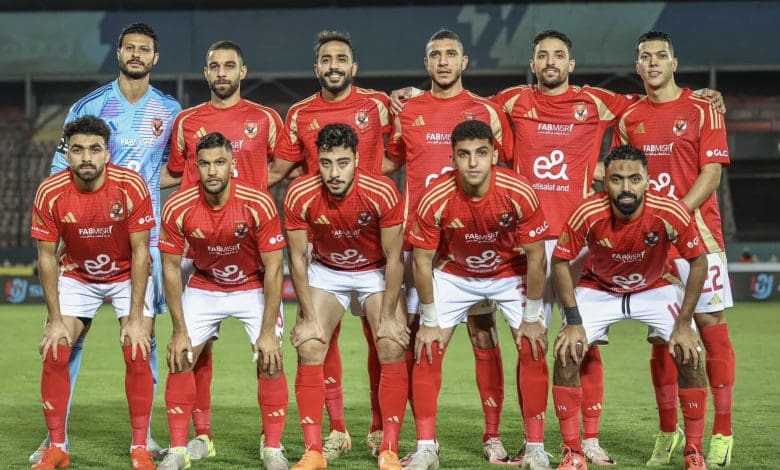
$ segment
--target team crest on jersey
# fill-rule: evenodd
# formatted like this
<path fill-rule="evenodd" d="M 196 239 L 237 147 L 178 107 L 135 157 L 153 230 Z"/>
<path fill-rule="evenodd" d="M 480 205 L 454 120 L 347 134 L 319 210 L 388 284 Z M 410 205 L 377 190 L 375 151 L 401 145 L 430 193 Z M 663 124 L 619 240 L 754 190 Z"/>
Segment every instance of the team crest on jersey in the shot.
<path fill-rule="evenodd" d="M 567 245 L 570 240 L 570 238 L 568 232 L 564 232 L 559 236 L 558 243 L 558 244 L 563 245 Z"/>
<path fill-rule="evenodd" d="M 502 227 L 507 227 L 511 224 L 514 219 L 514 218 L 511 213 L 507 212 L 509 211 L 505 211 L 501 213 L 499 220 L 499 225 Z"/>
<path fill-rule="evenodd" d="M 577 121 L 582 122 L 586 121 L 588 117 L 588 111 L 587 107 L 584 103 L 580 103 L 573 106 L 574 117 Z"/>
<path fill-rule="evenodd" d="M 117 201 L 111 203 L 109 215 L 112 220 L 116 222 L 120 222 L 124 220 L 126 215 L 124 208 L 121 202 Z"/>
<path fill-rule="evenodd" d="M 245 222 L 241 221 L 242 222 L 236 222 L 235 224 L 234 235 L 238 238 L 242 238 L 246 236 L 249 232 L 249 228 Z"/>
<path fill-rule="evenodd" d="M 160 118 L 153 118 L 151 121 L 151 125 L 153 134 L 158 137 L 162 134 L 164 125 L 163 120 Z"/>
<path fill-rule="evenodd" d="M 357 221 L 358 225 L 364 226 L 369 224 L 372 219 L 372 216 L 370 212 L 366 211 L 365 211 L 360 212 L 360 213 Z"/>
<path fill-rule="evenodd" d="M 366 129 L 369 124 L 369 114 L 367 110 L 358 110 L 355 115 L 355 123 L 358 128 L 362 130 Z"/>
<path fill-rule="evenodd" d="M 675 135 L 679 137 L 683 135 L 687 130 L 688 120 L 684 118 L 677 118 L 674 122 L 673 127 L 673 131 Z"/>
<path fill-rule="evenodd" d="M 250 139 L 256 138 L 258 131 L 258 125 L 257 121 L 253 120 L 247 120 L 244 124 L 244 132 L 246 136 Z"/>
<path fill-rule="evenodd" d="M 646 233 L 645 234 L 644 239 L 644 243 L 649 246 L 652 247 L 656 246 L 659 240 L 659 233 L 656 231 L 650 231 Z"/>

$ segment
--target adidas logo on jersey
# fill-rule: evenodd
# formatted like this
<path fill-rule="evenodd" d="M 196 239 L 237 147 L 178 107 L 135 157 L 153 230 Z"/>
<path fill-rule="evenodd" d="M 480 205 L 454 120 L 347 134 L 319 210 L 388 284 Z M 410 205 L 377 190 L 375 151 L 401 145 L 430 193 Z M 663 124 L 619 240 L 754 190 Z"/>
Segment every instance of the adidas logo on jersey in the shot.
<path fill-rule="evenodd" d="M 201 239 L 205 239 L 205 236 L 199 228 L 196 228 L 190 235 L 191 237 Z"/>
<path fill-rule="evenodd" d="M 329 219 L 324 215 L 322 215 L 313 222 L 316 224 L 330 224 Z"/>
<path fill-rule="evenodd" d="M 464 224 L 457 218 L 456 217 L 448 226 L 448 228 L 464 228 Z"/>
<path fill-rule="evenodd" d="M 71 213 L 73 212 L 68 212 L 61 220 L 62 223 L 76 223 L 77 221 L 76 217 Z"/>
<path fill-rule="evenodd" d="M 537 112 L 535 108 L 531 108 L 527 113 L 525 113 L 524 117 L 532 119 L 537 119 L 538 117 Z"/>
<path fill-rule="evenodd" d="M 609 248 L 613 248 L 613 246 L 608 238 L 603 238 L 605 239 L 598 240 L 596 243 L 604 247 Z"/>
<path fill-rule="evenodd" d="M 310 124 L 308 127 L 309 130 L 316 130 L 320 129 L 320 126 L 317 120 L 315 118 Z"/>
<path fill-rule="evenodd" d="M 422 126 L 423 126 L 426 124 L 422 116 L 420 115 L 419 114 L 412 124 L 413 127 Z"/>
<path fill-rule="evenodd" d="M 636 127 L 633 132 L 635 133 L 633 134 L 644 134 L 646 133 L 645 129 L 644 124 L 643 122 L 640 122 Z"/>

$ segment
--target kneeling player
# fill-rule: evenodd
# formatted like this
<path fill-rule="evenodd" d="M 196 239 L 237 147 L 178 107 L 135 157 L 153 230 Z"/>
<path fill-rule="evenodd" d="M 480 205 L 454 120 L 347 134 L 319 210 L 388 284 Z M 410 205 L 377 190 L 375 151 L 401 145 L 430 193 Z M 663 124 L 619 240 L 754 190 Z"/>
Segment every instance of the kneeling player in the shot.
<path fill-rule="evenodd" d="M 641 151 L 629 146 L 615 147 L 604 160 L 606 193 L 590 197 L 574 213 L 560 236 L 554 252 L 553 267 L 556 289 L 563 305 L 567 324 L 561 330 L 554 345 L 555 361 L 553 396 L 565 445 L 559 469 L 587 469 L 581 447 L 579 422 L 582 394 L 578 370 L 589 345 L 603 338 L 611 324 L 624 319 L 639 320 L 656 329 L 667 343 L 678 369 L 680 380 L 679 398 L 682 405 L 687 443 L 685 453 L 686 469 L 706 469 L 701 453 L 706 401 L 706 380 L 703 369 L 699 365 L 701 348 L 692 322 L 693 314 L 706 274 L 707 264 L 695 222 L 682 204 L 648 190 L 647 159 Z M 684 294 L 679 282 L 671 274 L 667 256 L 673 247 L 690 263 L 690 273 Z M 589 261 L 575 291 L 567 263 L 586 247 L 591 251 Z"/>
<path fill-rule="evenodd" d="M 125 384 L 133 433 L 131 454 L 134 469 L 155 469 L 151 455 L 147 449 L 147 435 L 153 398 L 153 380 L 149 359 L 152 326 L 149 242 L 150 230 L 155 224 L 149 190 L 141 177 L 133 171 L 109 164 L 108 144 L 111 132 L 103 121 L 93 116 L 85 116 L 67 124 L 64 130 L 69 168 L 47 178 L 39 187 L 33 208 L 32 235 L 38 242 L 38 264 L 48 315 L 40 350 L 43 357 L 41 391 L 44 413 L 51 443 L 33 469 L 67 468 L 70 462 L 66 447 L 65 425 L 71 387 L 68 364 L 73 342 L 82 335 L 106 296 L 111 298 L 119 321 L 126 368 Z M 58 264 L 56 245 L 60 239 L 64 245 L 64 253 Z"/>
<path fill-rule="evenodd" d="M 301 308 L 291 337 L 299 354 L 295 391 L 307 451 L 293 469 L 303 470 L 326 468 L 327 464 L 322 452 L 321 427 L 325 393 L 323 363 L 330 339 L 350 303 L 351 294 L 356 293 L 372 329 L 381 368 L 379 400 L 383 423 L 383 436 L 378 459 L 378 469 L 401 469 L 398 457 L 398 441 L 407 398 L 408 378 L 404 359 L 409 337 L 402 309 L 397 308 L 403 269 L 401 257 L 403 216 L 399 192 L 388 178 L 368 174 L 356 168 L 357 135 L 347 124 L 329 124 L 321 130 L 316 141 L 320 174 L 300 178 L 291 185 L 285 197 L 285 212 L 292 278 Z M 311 263 L 306 255 L 310 233 L 312 242 Z"/>
<path fill-rule="evenodd" d="M 526 180 L 509 170 L 496 167 L 497 155 L 490 126 L 480 121 L 468 120 L 456 126 L 451 135 L 454 171 L 440 176 L 427 188 L 420 201 L 410 240 L 414 247 L 414 278 L 421 304 L 421 325 L 416 338 L 416 361 L 412 380 L 417 441 L 417 449 L 405 468 L 417 470 L 436 469 L 439 463 L 435 425 L 438 397 L 441 385 L 443 355 L 457 325 L 465 320 L 470 306 L 485 300 L 493 300 L 502 310 L 512 330 L 522 360 L 542 360 L 537 349 L 544 351 L 544 323 L 541 300 L 545 274 L 545 254 L 543 241 L 547 224 L 535 193 Z M 433 270 L 434 258 L 438 266 Z"/>
<path fill-rule="evenodd" d="M 169 371 L 165 395 L 172 449 L 157 468 L 167 470 L 188 468 L 191 460 L 186 450 L 190 419 L 196 396 L 196 386 L 193 368 L 207 341 L 216 335 L 223 319 L 234 317 L 242 321 L 251 342 L 257 364 L 258 379 L 257 398 L 260 406 L 265 443 L 262 456 L 265 469 L 287 470 L 287 462 L 282 454 L 280 441 L 284 426 L 288 400 L 287 381 L 283 372 L 280 342 L 283 320 L 280 312 L 284 240 L 277 211 L 270 195 L 231 180 L 234 163 L 230 141 L 217 132 L 202 137 L 197 146 L 197 165 L 201 184 L 177 191 L 167 201 L 163 210 L 160 247 L 163 252 L 163 271 L 167 298 L 173 324 L 173 335 L 168 346 Z M 195 270 L 182 294 L 181 257 L 188 247 L 193 257 Z M 210 437 L 206 436 L 210 456 L 216 455 Z"/>

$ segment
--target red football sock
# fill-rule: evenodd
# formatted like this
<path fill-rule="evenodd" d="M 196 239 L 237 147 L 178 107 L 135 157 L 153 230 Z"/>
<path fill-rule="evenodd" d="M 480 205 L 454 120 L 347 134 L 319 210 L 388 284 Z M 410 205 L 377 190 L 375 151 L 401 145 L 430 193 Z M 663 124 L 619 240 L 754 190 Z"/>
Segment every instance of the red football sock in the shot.
<path fill-rule="evenodd" d="M 413 349 L 410 344 L 410 350 L 407 350 L 405 354 L 405 361 L 407 368 L 407 373 L 409 381 L 408 390 L 408 401 L 413 413 L 414 413 L 413 400 L 413 374 L 415 363 L 415 354 Z"/>
<path fill-rule="evenodd" d="M 196 393 L 196 389 L 194 373 L 190 371 L 175 374 L 169 373 L 167 380 L 165 394 L 169 431 L 171 440 L 170 443 L 171 447 L 186 447 L 187 441 L 189 430 L 189 423 L 195 401 Z"/>
<path fill-rule="evenodd" d="M 504 398 L 504 385 L 503 366 L 500 348 L 497 346 L 491 349 L 480 349 L 474 348 L 476 380 L 484 415 L 484 425 L 483 442 L 493 437 L 500 437 L 499 429 Z"/>
<path fill-rule="evenodd" d="M 383 422 L 383 439 L 379 451 L 391 450 L 397 453 L 399 437 L 405 414 L 408 380 L 405 360 L 395 363 L 381 364 L 381 375 L 379 387 L 379 398 L 381 409 L 381 415 L 387 417 Z"/>
<path fill-rule="evenodd" d="M 338 344 L 338 340 L 341 324 L 339 323 L 334 331 L 323 365 L 323 369 L 325 389 L 325 406 L 328 412 L 330 427 L 331 431 L 335 430 L 341 432 L 346 432 L 344 412 L 343 392 L 342 383 L 342 363 Z"/>
<path fill-rule="evenodd" d="M 196 386 L 196 397 L 192 417 L 196 436 L 205 434 L 211 438 L 211 401 L 210 390 L 213 372 L 212 365 L 212 353 L 200 355 L 193 369 Z"/>
<path fill-rule="evenodd" d="M 436 419 L 438 398 L 441 388 L 444 351 L 440 354 L 439 344 L 436 342 L 432 344 L 432 364 L 428 363 L 427 355 L 424 351 L 420 362 L 415 364 L 412 380 L 414 390 L 413 394 L 415 398 L 413 404 L 417 436 L 417 440 L 434 440 L 436 435 Z"/>
<path fill-rule="evenodd" d="M 673 359 L 668 351 L 668 346 L 665 344 L 653 344 L 652 349 L 650 363 L 652 381 L 654 386 L 659 418 L 659 427 L 661 432 L 675 432 L 678 422 L 676 402 L 678 394 L 678 375 L 676 366 Z"/>
<path fill-rule="evenodd" d="M 557 386 L 553 385 L 553 397 L 556 410 L 556 414 L 559 420 L 560 429 L 563 439 L 565 445 L 571 449 L 578 452 L 582 452 L 580 436 L 580 428 L 579 421 L 583 391 L 581 387 L 575 387 Z"/>
<path fill-rule="evenodd" d="M 379 361 L 375 343 L 373 337 L 369 322 L 364 316 L 362 319 L 363 332 L 367 342 L 368 348 L 367 366 L 369 379 L 370 401 L 372 419 L 369 432 L 374 432 L 383 428 L 382 417 L 379 400 L 379 388 L 381 372 L 381 365 Z"/>
<path fill-rule="evenodd" d="M 526 338 L 522 338 L 522 347 L 519 353 L 517 372 L 518 395 L 522 397 L 520 403 L 525 429 L 526 442 L 530 444 L 542 444 L 544 437 L 544 424 L 548 393 L 549 377 L 547 362 L 541 346 L 537 346 L 539 360 L 533 360 L 530 341 Z"/>
<path fill-rule="evenodd" d="M 141 347 L 137 348 L 135 361 L 132 360 L 132 345 L 123 346 L 124 361 L 126 365 L 125 388 L 128 404 L 132 434 L 132 446 L 146 446 L 151 413 L 154 395 L 154 379 L 152 374 L 148 355 L 147 359 L 143 359 Z"/>
<path fill-rule="evenodd" d="M 726 436 L 732 435 L 731 418 L 731 412 L 733 397 L 733 387 L 735 380 L 735 356 L 732 344 L 729 337 L 727 324 L 720 324 L 700 329 L 700 334 L 706 350 L 706 369 L 713 398 L 714 413 L 713 434 L 722 434 Z"/>
<path fill-rule="evenodd" d="M 706 388 L 680 388 L 679 395 L 685 426 L 686 445 L 685 450 L 687 452 L 695 447 L 701 454 L 706 412 L 707 391 Z"/>
<path fill-rule="evenodd" d="M 604 393 L 604 383 L 603 366 L 599 346 L 593 345 L 585 356 L 580 369 L 580 377 L 582 392 L 582 400 L 581 405 L 583 420 L 583 439 L 598 439 L 599 435 L 600 416 L 601 416 Z"/>
<path fill-rule="evenodd" d="M 265 438 L 265 446 L 271 448 L 280 448 L 281 444 L 281 439 L 284 429 L 289 399 L 287 379 L 283 372 L 278 377 L 270 378 L 259 374 L 258 381 L 257 397 L 260 408 L 263 431 Z"/>
<path fill-rule="evenodd" d="M 303 431 L 305 448 L 322 452 L 321 432 L 323 407 L 325 403 L 325 393 L 323 365 L 307 365 L 299 364 L 296 375 L 295 390 L 296 401 Z"/>
<path fill-rule="evenodd" d="M 62 344 L 57 344 L 50 349 L 44 359 L 41 378 L 41 395 L 45 419 L 51 443 L 62 444 L 66 442 L 66 425 L 67 407 L 70 396 L 70 381 L 68 365 L 71 348 Z M 53 359 L 53 347 L 57 347 L 58 360 Z"/>

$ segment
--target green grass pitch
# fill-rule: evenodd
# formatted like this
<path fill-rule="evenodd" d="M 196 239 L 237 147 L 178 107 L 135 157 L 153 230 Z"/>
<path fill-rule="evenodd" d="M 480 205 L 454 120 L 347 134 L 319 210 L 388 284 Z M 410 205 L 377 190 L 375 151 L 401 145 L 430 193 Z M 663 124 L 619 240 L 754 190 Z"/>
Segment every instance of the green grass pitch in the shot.
<path fill-rule="evenodd" d="M 741 304 L 727 313 L 738 360 L 733 423 L 736 438 L 733 469 L 780 468 L 772 459 L 778 456 L 780 427 L 780 304 Z M 72 468 L 129 468 L 128 450 L 130 434 L 123 382 L 124 367 L 118 341 L 118 327 L 111 310 L 104 307 L 96 320 L 86 344 L 82 373 L 77 385 L 69 429 L 72 446 Z M 652 448 L 657 418 L 648 368 L 649 347 L 645 342 L 645 326 L 629 320 L 610 329 L 610 345 L 602 348 L 606 379 L 606 394 L 601 430 L 601 443 L 619 463 L 619 468 L 642 468 Z M 42 306 L 0 307 L 0 329 L 3 333 L 0 372 L 3 387 L 0 396 L 0 468 L 28 468 L 27 457 L 44 436 L 45 428 L 39 400 L 40 358 L 37 352 L 45 312 Z M 234 319 L 224 323 L 220 340 L 215 344 L 212 417 L 217 458 L 192 463 L 194 469 L 227 469 L 260 468 L 258 453 L 259 410 L 256 401 L 256 382 L 249 346 L 242 326 Z M 447 351 L 439 410 L 439 437 L 443 450 L 441 464 L 443 468 L 462 469 L 496 468 L 481 459 L 482 414 L 474 381 L 473 356 L 462 326 Z M 370 417 L 365 363 L 366 347 L 358 320 L 346 315 L 340 340 L 344 369 L 344 384 L 347 425 L 353 437 L 353 451 L 331 465 L 335 469 L 375 469 L 364 442 Z M 499 321 L 505 366 L 506 395 L 502 431 L 506 447 L 512 453 L 521 445 L 522 433 L 514 376 L 516 353 L 505 322 Z M 284 349 L 291 401 L 284 441 L 291 464 L 301 456 L 303 446 L 294 400 L 295 352 L 286 338 Z M 163 446 L 168 441 L 162 388 L 167 367 L 161 362 L 162 381 L 157 393 L 153 418 L 153 435 Z M 557 463 L 560 439 L 551 397 L 547 413 L 546 445 Z M 414 445 L 414 427 L 411 412 L 407 413 L 401 444 L 402 454 Z M 163 315 L 158 322 L 159 351 L 164 354 L 171 329 L 169 317 Z M 292 303 L 286 309 L 289 330 L 294 311 Z M 712 412 L 709 404 L 707 430 L 709 435 Z M 675 457 L 675 468 L 682 466 L 682 455 Z"/>

